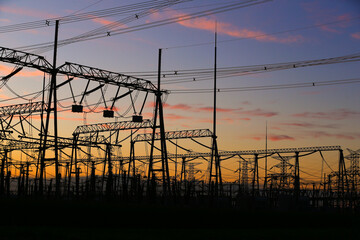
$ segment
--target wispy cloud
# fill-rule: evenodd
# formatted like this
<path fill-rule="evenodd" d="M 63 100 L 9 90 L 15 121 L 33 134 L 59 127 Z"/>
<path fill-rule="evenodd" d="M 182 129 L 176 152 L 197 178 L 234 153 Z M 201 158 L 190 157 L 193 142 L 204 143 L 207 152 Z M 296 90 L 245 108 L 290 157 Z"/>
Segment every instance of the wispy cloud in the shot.
<path fill-rule="evenodd" d="M 320 25 L 319 28 L 323 31 L 333 33 L 339 33 L 343 32 L 341 30 L 350 26 L 351 22 L 345 20 L 350 20 L 353 16 L 349 13 L 342 14 L 340 15 L 337 13 L 337 9 L 333 8 L 325 8 L 319 5 L 319 2 L 315 1 L 311 1 L 313 2 L 303 3 L 301 4 L 303 8 L 309 15 L 309 16 L 315 23 Z M 336 24 L 328 25 L 321 25 L 321 24 L 326 21 L 343 21 Z"/>
<path fill-rule="evenodd" d="M 188 110 L 192 110 L 192 106 L 185 104 L 177 104 L 173 105 L 167 104 L 166 103 L 162 105 L 164 106 L 162 107 L 175 110 L 183 110 L 187 111 Z M 152 107 L 156 106 L 155 105 L 153 102 Z"/>
<path fill-rule="evenodd" d="M 213 111 L 213 107 L 200 107 L 195 105 L 183 104 L 175 104 L 173 105 L 165 103 L 164 102 L 163 107 L 170 110 L 178 110 L 188 112 L 211 112 Z M 234 113 L 238 112 L 243 108 L 217 108 L 218 113 L 219 112 L 230 113 Z M 155 104 L 154 102 L 150 102 L 145 106 L 148 107 L 152 108 L 156 105 Z"/>
<path fill-rule="evenodd" d="M 43 76 L 44 74 L 43 72 L 36 70 L 37 71 L 26 70 L 28 69 L 23 69 L 18 73 L 14 76 L 20 77 L 18 76 L 24 77 L 28 77 Z M 4 65 L 0 65 L 0 74 L 3 76 L 10 74 L 14 69 L 15 68 Z"/>
<path fill-rule="evenodd" d="M 97 110 L 103 111 L 106 110 L 110 110 L 110 107 L 106 108 L 103 106 L 99 106 L 98 105 Z M 112 110 L 115 111 L 119 111 L 120 109 L 121 108 L 113 107 Z"/>
<path fill-rule="evenodd" d="M 295 140 L 295 138 L 287 135 L 282 135 L 272 134 L 268 136 L 268 140 L 272 141 L 276 141 L 291 140 L 291 141 Z M 252 136 L 248 138 L 258 141 L 265 141 L 265 137 L 263 136 L 259 137 L 261 136 Z"/>
<path fill-rule="evenodd" d="M 194 123 L 212 123 L 213 120 L 212 117 L 208 117 L 204 118 L 203 115 L 196 115 L 196 118 L 188 115 L 192 113 L 200 114 L 204 113 L 208 114 L 213 112 L 213 107 L 204 107 L 200 105 L 178 104 L 170 104 L 166 103 L 163 105 L 166 110 L 165 118 L 169 120 L 184 120 L 191 121 Z M 239 108 L 217 108 L 217 112 L 219 113 L 217 120 L 217 124 L 235 124 L 241 121 L 250 121 L 254 117 L 271 117 L 279 115 L 277 112 L 269 111 L 258 108 L 248 110 L 241 107 Z M 155 106 L 155 102 L 150 102 L 146 104 L 146 109 L 150 109 Z M 248 105 L 245 102 L 244 105 Z"/>
<path fill-rule="evenodd" d="M 287 135 L 271 135 L 267 138 L 271 141 L 277 141 L 286 140 L 290 140 L 292 141 L 296 139 L 292 137 Z"/>
<path fill-rule="evenodd" d="M 278 115 L 278 113 L 276 112 L 264 110 L 259 108 L 251 110 L 247 110 L 241 107 L 239 108 L 217 108 L 217 112 L 222 113 L 236 114 L 241 116 L 241 119 L 244 119 L 248 117 L 254 117 L 258 116 L 267 117 L 272 117 Z M 173 105 L 169 104 L 164 104 L 164 108 L 166 108 L 172 110 L 179 110 L 189 112 L 211 112 L 213 111 L 213 107 L 206 107 L 196 106 L 185 104 L 177 104 Z M 146 105 L 149 107 L 154 107 L 154 103 L 152 102 Z"/>
<path fill-rule="evenodd" d="M 251 29 L 247 28 L 241 28 L 230 23 L 221 21 L 217 21 L 217 29 L 218 33 L 229 36 L 239 38 L 253 38 L 258 41 L 266 42 L 287 43 L 304 42 L 304 37 L 300 35 L 295 35 L 284 37 L 280 37 L 268 35 L 264 32 L 260 30 Z M 180 11 L 173 10 L 163 14 L 167 17 L 178 17 L 179 21 L 177 23 L 185 27 L 190 28 L 213 32 L 215 28 L 215 19 L 206 17 L 192 19 L 183 21 L 182 19 L 186 19 L 190 16 Z M 158 19 L 162 16 L 159 14 L 153 14 L 153 17 Z"/>
<path fill-rule="evenodd" d="M 164 118 L 168 120 L 181 120 L 190 119 L 190 118 L 185 116 L 174 114 L 165 114 Z"/>
<path fill-rule="evenodd" d="M 230 113 L 238 112 L 238 111 L 242 109 L 240 108 L 236 109 L 228 108 L 217 108 L 216 110 L 217 112 Z M 206 112 L 213 112 L 213 107 L 203 107 L 199 108 L 196 108 L 195 111 Z"/>
<path fill-rule="evenodd" d="M 355 39 L 360 40 L 360 32 L 356 32 L 356 33 L 351 34 L 351 37 Z"/>
<path fill-rule="evenodd" d="M 359 117 L 360 116 L 360 112 L 358 112 L 346 109 L 339 109 L 337 110 L 330 111 L 328 112 L 306 112 L 294 114 L 292 115 L 293 117 L 308 118 L 318 119 L 337 120 L 341 120 L 350 118 Z"/>
<path fill-rule="evenodd" d="M 240 111 L 240 114 L 248 116 L 257 116 L 268 117 L 272 117 L 278 115 L 278 113 L 276 112 L 268 111 L 264 110 L 257 108 L 259 109 L 252 110 L 248 110 Z"/>
<path fill-rule="evenodd" d="M 338 126 L 333 124 L 320 124 L 305 122 L 283 122 L 285 123 L 280 123 L 280 125 L 289 126 L 291 126 L 303 128 L 328 128 L 333 129 L 338 128 Z"/>
<path fill-rule="evenodd" d="M 10 97 L 4 94 L 0 94 L 0 99 L 6 100 L 10 99 Z M 1 106 L 2 106 L 2 105 L 1 104 Z"/>
<path fill-rule="evenodd" d="M 350 140 L 360 139 L 360 133 L 331 133 L 323 131 L 317 131 L 313 132 L 308 132 L 307 135 L 313 138 L 330 138 L 328 137 L 334 138 Z"/>
<path fill-rule="evenodd" d="M 335 24 L 331 26 L 330 25 L 326 25 L 320 26 L 320 30 L 321 29 L 324 31 L 335 33 L 341 33 L 340 29 L 345 28 L 349 26 L 349 24 L 345 22 L 340 23 L 336 24 Z M 347 20 L 351 19 L 351 15 L 349 14 L 343 14 L 345 15 L 334 16 L 333 19 L 334 21 L 338 21 Z"/>
<path fill-rule="evenodd" d="M 23 8 L 19 7 L 4 6 L 0 6 L 0 11 L 3 12 L 12 14 L 17 15 L 34 17 L 39 18 L 39 17 L 46 18 L 54 18 L 59 16 L 54 15 L 44 12 L 32 9 Z"/>

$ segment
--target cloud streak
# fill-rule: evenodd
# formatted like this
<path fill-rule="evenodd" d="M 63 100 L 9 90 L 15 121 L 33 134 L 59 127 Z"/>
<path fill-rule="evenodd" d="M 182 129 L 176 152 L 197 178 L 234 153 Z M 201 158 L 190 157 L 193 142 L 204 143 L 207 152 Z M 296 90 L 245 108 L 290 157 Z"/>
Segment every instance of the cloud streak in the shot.
<path fill-rule="evenodd" d="M 281 38 L 279 37 L 268 35 L 263 31 L 246 28 L 240 28 L 230 23 L 226 22 L 217 21 L 217 33 L 238 38 L 253 38 L 258 41 L 265 42 L 288 43 L 295 43 L 304 41 L 304 37 L 300 35 L 295 35 Z M 167 13 L 167 17 L 178 17 L 177 23 L 182 26 L 188 28 L 197 29 L 206 31 L 213 32 L 215 28 L 215 19 L 204 17 L 187 20 L 183 21 L 183 20 L 191 16 L 179 11 L 172 10 Z M 158 19 L 160 18 L 160 14 L 153 14 L 153 17 Z"/>
<path fill-rule="evenodd" d="M 39 71 L 32 71 L 24 69 L 22 70 L 13 77 L 30 77 L 43 76 L 43 72 Z M 0 65 L 0 74 L 4 76 L 10 74 L 14 69 L 13 67 L 9 67 L 5 65 Z"/>
<path fill-rule="evenodd" d="M 360 134 L 358 133 L 331 133 L 323 131 L 316 131 L 314 132 L 310 132 L 306 135 L 313 137 L 311 138 L 336 138 L 340 139 L 351 140 L 360 139 Z"/>
<path fill-rule="evenodd" d="M 339 128 L 336 125 L 332 124 L 322 125 L 324 124 L 318 124 L 306 122 L 284 122 L 286 123 L 281 123 L 281 125 L 288 126 L 298 127 L 303 128 L 332 128 L 330 129 Z"/>
<path fill-rule="evenodd" d="M 259 108 L 251 110 L 246 110 L 243 108 L 217 108 L 217 112 L 243 115 L 245 115 L 240 118 L 243 119 L 249 117 L 259 117 L 257 116 L 266 117 L 272 117 L 278 115 L 278 113 L 276 112 L 264 110 Z M 213 107 L 196 107 L 191 105 L 185 104 L 177 104 L 173 105 L 167 104 L 163 104 L 164 108 L 172 110 L 177 110 L 189 112 L 211 112 L 213 111 Z M 155 106 L 153 102 L 147 104 L 147 107 L 153 107 Z"/>
<path fill-rule="evenodd" d="M 49 18 L 54 18 L 59 16 L 49 14 L 44 12 L 32 9 L 23 8 L 6 6 L 0 6 L 0 11 L 3 12 L 12 14 L 17 15 L 33 17 L 40 18 L 38 17 Z"/>
<path fill-rule="evenodd" d="M 271 134 L 268 136 L 268 140 L 273 141 L 282 141 L 286 140 L 289 141 L 287 140 L 294 141 L 295 139 L 295 138 L 288 135 L 283 135 L 285 134 L 279 135 L 275 134 Z M 265 137 L 253 136 L 252 136 L 249 138 L 257 141 L 264 141 L 265 139 Z"/>
<path fill-rule="evenodd" d="M 320 25 L 318 28 L 325 32 L 340 34 L 342 32 L 341 30 L 346 28 L 350 26 L 351 24 L 348 20 L 352 19 L 352 15 L 348 13 L 343 14 L 339 15 L 336 13 L 336 9 L 331 9 L 329 8 L 325 9 L 319 5 L 319 3 L 315 1 L 314 1 L 306 3 L 302 3 L 302 6 L 305 11 L 310 15 L 310 17 L 315 23 Z M 335 24 L 329 25 L 321 25 L 323 22 L 325 18 L 329 21 L 344 21 Z"/>
<path fill-rule="evenodd" d="M 339 110 L 335 110 L 327 112 L 306 112 L 294 114 L 292 115 L 293 117 L 304 118 L 320 119 L 335 120 L 341 120 L 350 118 L 359 117 L 360 116 L 360 112 L 358 112 L 346 109 L 337 109 Z"/>
<path fill-rule="evenodd" d="M 351 34 L 351 37 L 355 39 L 360 40 L 360 32 L 356 32 L 356 33 Z"/>

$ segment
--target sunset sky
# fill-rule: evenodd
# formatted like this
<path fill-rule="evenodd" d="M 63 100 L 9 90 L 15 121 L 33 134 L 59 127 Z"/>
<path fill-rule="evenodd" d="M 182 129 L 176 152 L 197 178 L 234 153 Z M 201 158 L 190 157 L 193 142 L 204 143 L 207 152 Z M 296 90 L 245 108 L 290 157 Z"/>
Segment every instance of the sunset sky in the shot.
<path fill-rule="evenodd" d="M 217 14 L 142 30 L 117 34 L 111 29 L 109 35 L 95 40 L 77 42 L 58 49 L 58 66 L 67 61 L 135 76 L 148 72 L 157 72 L 158 48 L 163 49 L 162 70 L 174 72 L 163 78 L 162 88 L 172 91 L 165 100 L 165 114 L 166 130 L 212 128 L 212 105 L 213 97 L 211 93 L 177 93 L 178 90 L 211 89 L 213 85 L 212 77 L 199 82 L 196 75 L 183 77 L 190 81 L 171 83 L 176 71 L 214 68 L 214 40 L 215 22 L 217 22 L 218 44 L 217 66 L 221 68 L 271 64 L 321 59 L 360 53 L 360 2 L 356 0 L 275 0 L 271 1 L 255 1 L 259 4 Z M 355 83 L 269 90 L 218 92 L 217 131 L 219 150 L 231 150 L 265 149 L 266 121 L 268 126 L 268 148 L 302 147 L 336 145 L 355 150 L 360 149 L 360 81 Z M 267 72 L 218 79 L 218 88 L 234 88 L 317 82 L 352 79 L 359 80 L 360 62 L 343 63 Z M 75 13 L 81 13 L 139 3 L 144 1 L 86 0 L 69 1 L 21 0 L 16 1 L 0 0 L 0 27 L 16 24 L 65 16 Z M 60 25 L 59 40 L 70 38 L 128 17 L 134 17 L 123 28 L 146 24 L 175 17 L 187 17 L 194 13 L 244 1 L 222 0 L 194 0 L 178 4 L 138 19 L 134 12 L 119 16 L 113 16 Z M 44 27 L 15 32 L 0 33 L 0 46 L 15 49 L 39 43 L 54 41 L 54 25 L 48 26 L 44 23 Z M 21 95 L 41 90 L 43 73 L 28 68 L 23 70 L 8 82 L 7 86 Z M 77 125 L 85 124 L 83 115 L 65 111 L 60 114 L 60 135 L 69 137 Z M 28 102 L 24 99 L 8 100 L 16 97 L 6 86 L 0 89 L 0 106 Z M 101 102 L 96 113 L 86 113 L 86 123 L 108 122 L 113 119 L 103 119 L 101 111 L 104 106 Z M 149 97 L 143 115 L 145 119 L 152 116 L 153 97 Z M 11 72 L 15 65 L 0 63 L 0 76 L 5 76 Z M 74 91 L 79 94 L 84 90 L 85 80 L 73 80 Z M 116 106 L 121 114 L 130 106 L 128 98 L 118 102 Z M 68 85 L 59 90 L 59 99 L 71 97 Z M 88 104 L 98 102 L 101 93 L 97 92 L 87 98 Z M 52 50 L 35 54 L 43 55 L 52 63 Z M 114 97 L 117 88 L 109 87 L 107 98 Z M 72 105 L 71 98 L 60 101 L 61 107 Z M 208 151 L 187 143 L 183 144 L 195 151 Z M 136 106 L 140 107 L 144 96 L 142 92 Z M 59 77 L 57 82 L 62 82 L 67 77 Z M 123 149 L 123 155 L 127 154 L 129 150 Z M 335 167 L 337 158 L 331 160 Z M 156 77 L 148 79 L 156 83 Z M 129 118 L 117 118 L 122 122 Z M 127 116 L 133 115 L 131 110 Z"/>

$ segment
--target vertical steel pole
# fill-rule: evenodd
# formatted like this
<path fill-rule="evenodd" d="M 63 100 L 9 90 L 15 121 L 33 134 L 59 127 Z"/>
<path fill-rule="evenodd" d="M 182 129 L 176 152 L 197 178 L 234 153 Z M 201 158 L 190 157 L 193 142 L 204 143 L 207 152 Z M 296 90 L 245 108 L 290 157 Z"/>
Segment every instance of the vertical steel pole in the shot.
<path fill-rule="evenodd" d="M 53 86 L 53 91 L 54 91 L 53 95 L 53 99 L 54 109 L 53 108 L 54 114 L 54 131 L 55 143 L 54 141 L 55 147 L 55 170 L 56 184 L 55 182 L 56 195 L 59 195 L 60 191 L 60 183 L 59 166 L 58 157 L 59 159 L 58 152 L 58 132 L 57 111 L 57 97 L 56 80 L 57 70 L 56 68 L 57 52 L 58 36 L 59 20 L 56 20 L 56 24 L 55 37 L 54 46 L 53 67 L 52 78 L 51 83 Z"/>
<path fill-rule="evenodd" d="M 300 180 L 299 171 L 300 173 L 299 168 L 299 152 L 295 152 L 295 171 L 294 182 L 294 186 L 295 196 L 297 200 L 299 198 L 300 190 Z"/>
<path fill-rule="evenodd" d="M 57 107 L 56 84 L 56 80 L 57 70 L 56 68 L 57 50 L 58 34 L 59 20 L 56 20 L 56 22 L 54 48 L 52 76 L 51 80 L 48 105 L 47 108 L 47 113 L 46 124 L 44 134 L 44 139 L 41 151 L 42 151 L 41 155 L 39 187 L 40 194 L 44 193 L 43 192 L 43 179 L 45 164 L 45 157 L 47 140 L 47 136 L 49 128 L 50 115 L 52 110 L 54 111 L 54 124 L 55 146 L 55 167 L 56 189 L 56 195 L 59 191 L 59 177 L 58 172 L 59 174 L 58 153 L 58 141 L 57 137 L 58 133 L 57 128 Z M 54 102 L 53 103 L 54 107 L 51 108 L 52 97 Z"/>

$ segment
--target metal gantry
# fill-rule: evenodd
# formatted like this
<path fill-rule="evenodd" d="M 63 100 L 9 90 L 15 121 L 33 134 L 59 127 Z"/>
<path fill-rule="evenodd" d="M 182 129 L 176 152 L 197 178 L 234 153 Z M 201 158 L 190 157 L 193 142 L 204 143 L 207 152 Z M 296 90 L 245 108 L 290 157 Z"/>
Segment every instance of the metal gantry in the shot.
<path fill-rule="evenodd" d="M 193 138 L 210 137 L 212 136 L 212 132 L 208 129 L 196 129 L 192 130 L 188 130 L 170 131 L 165 132 L 165 140 L 184 139 Z M 132 140 L 135 142 L 147 141 L 147 142 L 152 140 L 153 134 L 151 133 L 146 133 L 144 134 L 139 134 Z M 158 131 L 154 136 L 154 140 L 159 140 L 161 139 L 161 135 Z"/>
<path fill-rule="evenodd" d="M 152 128 L 153 126 L 151 120 L 143 120 L 143 122 L 138 122 L 126 121 L 116 122 L 100 123 L 87 125 L 83 125 L 77 126 L 78 127 L 74 130 L 73 135 L 77 135 L 91 133 L 96 133 L 112 131 L 131 130 L 141 129 L 148 128 Z"/>
<path fill-rule="evenodd" d="M 0 61 L 6 62 L 18 65 L 37 69 L 46 73 L 51 74 L 51 80 L 49 94 L 47 102 L 45 125 L 41 127 L 39 161 L 41 162 L 40 167 L 39 194 L 42 194 L 43 188 L 43 175 L 45 163 L 49 129 L 49 123 L 52 112 L 54 116 L 54 142 L 55 164 L 56 168 L 55 175 L 59 177 L 59 159 L 57 119 L 57 104 L 57 89 L 59 86 L 56 82 L 56 75 L 61 74 L 71 77 L 83 78 L 89 81 L 94 81 L 103 84 L 107 84 L 148 93 L 152 93 L 156 95 L 155 113 L 152 127 L 154 132 L 159 127 L 161 135 L 165 132 L 164 123 L 164 119 L 162 101 L 162 95 L 169 93 L 165 90 L 160 89 L 160 77 L 157 87 L 150 81 L 140 78 L 109 71 L 79 64 L 66 62 L 58 67 L 56 66 L 58 30 L 58 20 L 56 23 L 53 63 L 51 64 L 42 56 L 2 47 L 0 47 Z M 170 190 L 170 180 L 167 167 L 168 165 L 166 153 L 166 143 L 163 138 L 161 150 L 163 157 L 162 159 L 163 163 L 164 180 L 168 193 Z M 87 126 L 80 127 L 76 130 L 75 134 L 83 132 L 87 129 L 91 131 L 90 127 L 99 129 L 98 133 L 103 129 L 115 127 L 121 127 L 121 123 L 114 123 L 106 126 L 98 124 L 95 126 Z M 44 106 L 44 102 L 40 103 L 17 106 L 24 112 L 32 110 L 36 111 L 40 106 Z M 150 126 L 150 121 L 145 121 L 141 123 L 127 123 L 133 129 L 145 128 Z M 5 112 L 15 111 L 16 105 L 11 108 L 4 109 Z M 60 180 L 56 179 L 56 190 L 59 191 Z M 161 59 L 159 56 L 159 70 L 160 72 Z M 151 151 L 153 153 L 154 143 L 151 144 Z M 158 117 L 160 123 L 156 123 Z"/>
<path fill-rule="evenodd" d="M 44 111 L 42 110 L 46 110 L 47 106 L 44 103 L 40 101 L 41 102 L 32 102 L 23 104 L 19 104 L 4 106 L 0 107 L 0 117 L 2 117 L 14 115 L 29 114 Z"/>
<path fill-rule="evenodd" d="M 358 190 L 360 174 L 359 160 L 360 150 L 355 151 L 348 149 L 350 154 L 344 157 L 343 151 L 340 146 L 332 146 L 236 151 L 219 151 L 217 146 L 216 121 L 216 48 L 215 45 L 213 131 L 206 129 L 183 130 L 165 132 L 163 95 L 170 92 L 161 89 L 161 62 L 162 52 L 159 48 L 158 77 L 157 87 L 150 81 L 140 78 L 97 68 L 68 62 L 57 67 L 57 49 L 59 21 L 57 19 L 55 33 L 53 63 L 51 64 L 42 56 L 6 48 L 0 46 L 0 61 L 15 64 L 18 68 L 1 80 L 8 80 L 24 67 L 34 68 L 51 75 L 51 79 L 48 99 L 40 102 L 32 102 L 0 107 L 0 117 L 10 117 L 9 123 L 4 127 L 5 119 L 0 119 L 2 125 L 0 152 L 1 157 L 0 182 L 0 195 L 9 194 L 11 187 L 11 166 L 19 171 L 17 195 L 28 194 L 30 181 L 29 173 L 34 165 L 36 169 L 33 192 L 42 194 L 46 191 L 51 194 L 52 181 L 46 186 L 46 166 L 55 165 L 55 194 L 58 198 L 63 194 L 70 198 L 74 193 L 79 198 L 84 191 L 95 195 L 98 186 L 101 194 L 112 197 L 118 194 L 118 183 L 122 183 L 122 196 L 135 195 L 141 196 L 145 191 L 150 200 L 158 196 L 157 185 L 160 181 L 162 197 L 166 199 L 182 196 L 176 183 L 177 179 L 176 170 L 174 176 L 174 185 L 171 180 L 168 160 L 182 158 L 182 165 L 179 186 L 188 173 L 188 181 L 195 184 L 196 165 L 201 163 L 191 162 L 201 158 L 209 163 L 207 187 L 209 191 L 205 193 L 203 184 L 201 197 L 224 197 L 220 162 L 236 157 L 240 158 L 239 165 L 239 193 L 240 191 L 240 182 L 246 187 L 250 179 L 252 184 L 251 198 L 263 196 L 271 198 L 288 193 L 298 202 L 302 193 L 302 179 L 300 175 L 300 158 L 317 152 L 330 151 L 339 151 L 338 170 L 328 174 L 328 181 L 322 182 L 325 196 L 322 201 L 336 197 L 336 206 L 345 207 L 358 205 Z M 118 94 L 120 87 L 130 90 L 121 96 L 116 96 L 113 101 L 137 91 L 155 94 L 154 119 L 131 121 L 102 123 L 78 126 L 73 133 L 73 138 L 59 137 L 57 122 L 57 89 L 75 79 L 79 78 L 100 83 L 94 90 L 84 91 L 83 96 L 101 88 L 106 84 L 118 87 Z M 6 137 L 10 131 L 10 123 L 14 115 L 30 115 L 37 112 L 46 112 L 45 123 L 41 115 L 40 139 L 26 136 L 21 120 L 27 117 L 20 117 L 22 131 L 21 140 L 16 140 Z M 167 141 L 182 139 L 205 138 L 212 138 L 211 152 L 168 153 Z M 269 174 L 270 188 L 279 190 L 268 195 L 269 189 L 260 189 L 259 160 L 271 156 L 281 162 L 272 167 L 280 169 L 279 173 Z M 114 148 L 122 146 L 118 141 L 119 132 L 125 130 L 136 130 L 151 128 L 153 133 L 139 134 L 134 138 L 132 132 L 129 158 L 113 154 Z M 283 65 L 275 65 L 267 67 L 261 71 L 284 69 L 342 62 L 358 61 L 359 55 L 350 55 L 343 57 Z M 11 156 L 12 152 L 19 151 L 25 154 L 27 149 L 39 151 L 38 157 L 32 157 L 27 161 L 17 161 Z M 135 142 L 147 142 L 151 145 L 150 156 L 135 156 Z M 147 173 L 141 175 L 136 171 L 135 160 L 148 166 Z M 96 165 L 103 164 L 101 187 L 97 185 Z M 81 164 L 91 171 L 89 180 L 87 170 L 85 181 L 81 180 Z M 196 198 L 195 185 L 190 186 L 184 195 Z M 104 156 L 92 156 L 91 147 L 95 147 L 104 151 Z M 57 76 L 60 74 L 67 76 L 68 80 L 57 86 Z M 50 125 L 51 113 L 54 119 L 54 135 L 50 135 Z M 317 203 L 317 199 L 314 182 L 312 196 L 312 201 Z M 108 138 L 98 135 L 104 132 L 111 132 Z M 116 133 L 116 143 L 111 142 L 111 136 Z M 65 168 L 65 177 L 61 177 L 61 168 Z M 80 158 L 78 152 L 85 153 L 86 158 Z M 259 70 L 253 69 L 244 69 L 244 73 Z M 63 149 L 71 149 L 71 154 L 64 153 Z M 346 167 L 345 160 L 350 160 L 350 168 Z M 155 141 L 160 141 L 160 148 L 155 147 Z M 160 155 L 154 155 L 155 148 L 160 151 Z M 250 162 L 252 177 L 248 176 Z M 71 182 L 75 174 L 75 187 Z M 48 151 L 52 151 L 54 156 L 49 157 Z M 282 156 L 283 153 L 294 154 L 290 156 Z M 124 164 L 128 164 L 128 171 L 125 170 Z M 242 156 L 254 157 L 247 160 Z M 88 152 L 83 151 L 84 146 L 88 148 Z M 130 177 L 132 186 L 128 188 Z M 289 163 L 293 158 L 295 163 Z M 85 187 L 80 184 L 85 182 Z"/>

